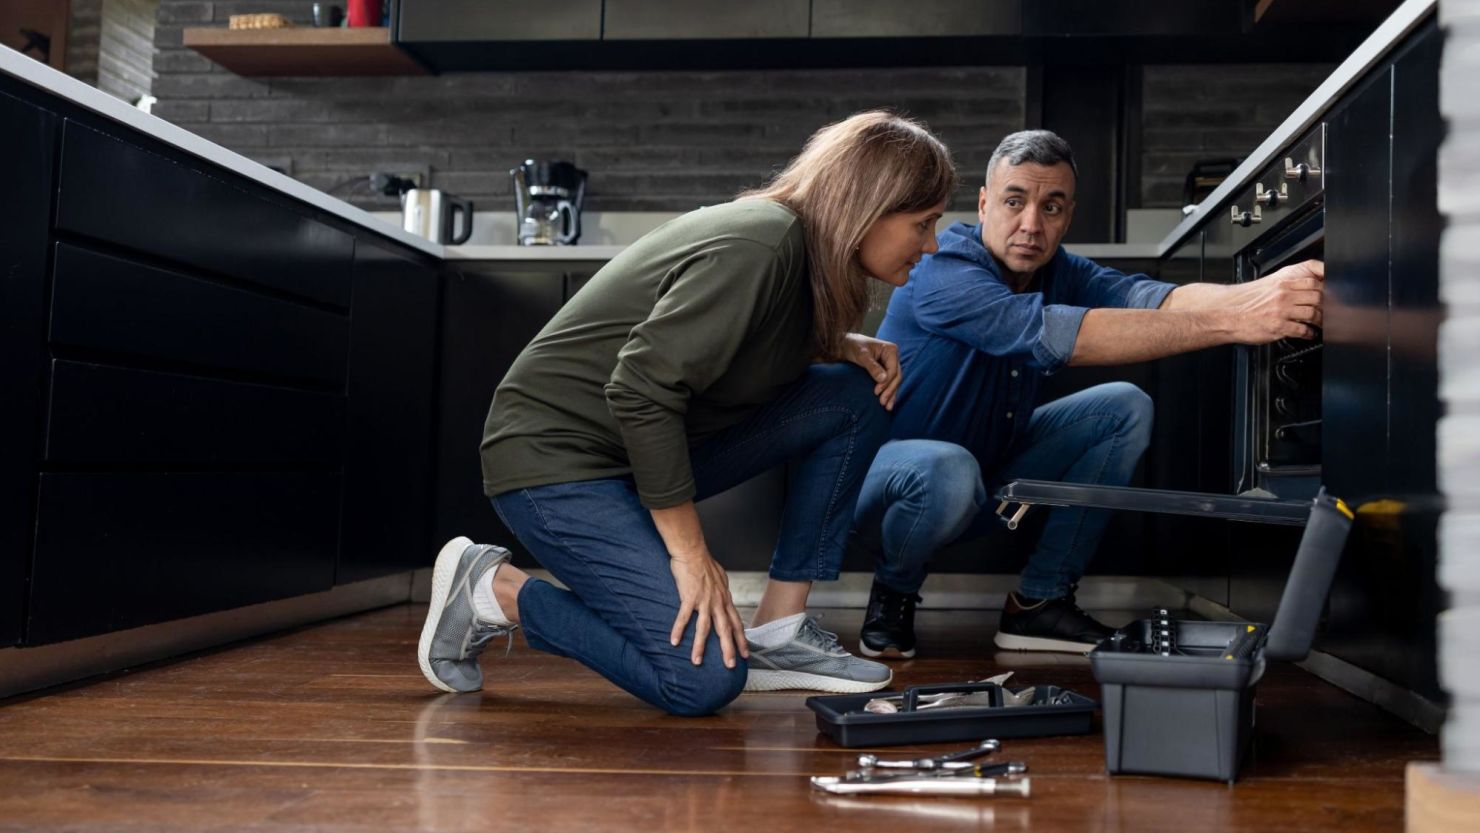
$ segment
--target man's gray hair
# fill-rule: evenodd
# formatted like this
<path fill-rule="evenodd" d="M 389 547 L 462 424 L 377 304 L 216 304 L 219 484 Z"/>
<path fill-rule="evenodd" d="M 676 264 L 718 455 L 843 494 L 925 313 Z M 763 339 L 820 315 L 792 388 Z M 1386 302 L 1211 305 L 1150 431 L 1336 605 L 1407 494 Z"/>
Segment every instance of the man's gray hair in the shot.
<path fill-rule="evenodd" d="M 1005 137 L 996 148 L 988 161 L 986 172 L 987 179 L 1002 159 L 1014 166 L 1027 162 L 1048 166 L 1067 162 L 1077 181 L 1077 168 L 1069 143 L 1051 131 L 1039 129 L 1015 132 Z"/>

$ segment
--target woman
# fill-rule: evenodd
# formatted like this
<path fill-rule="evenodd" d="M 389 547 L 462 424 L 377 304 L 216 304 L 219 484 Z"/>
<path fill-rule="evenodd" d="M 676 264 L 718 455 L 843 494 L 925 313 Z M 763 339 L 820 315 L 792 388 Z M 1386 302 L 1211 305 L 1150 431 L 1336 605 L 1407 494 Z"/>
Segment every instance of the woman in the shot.
<path fill-rule="evenodd" d="M 935 226 L 955 181 L 947 149 L 917 123 L 870 111 L 822 129 L 772 183 L 733 202 L 689 213 L 651 232 L 602 268 L 521 353 L 495 392 L 481 448 L 485 490 L 505 524 L 569 591 L 533 578 L 508 563 L 506 550 L 455 538 L 438 554 L 431 606 L 419 647 L 419 662 L 430 683 L 446 691 L 476 691 L 483 681 L 476 657 L 489 640 L 522 625 L 532 647 L 580 661 L 651 705 L 680 715 L 710 714 L 748 688 L 871 691 L 890 682 L 888 667 L 849 655 L 803 611 L 812 581 L 836 580 L 861 481 L 885 435 L 900 375 L 894 345 L 851 334 L 869 305 L 868 277 L 901 286 L 921 255 L 935 250 Z M 789 470 L 782 526 L 766 589 L 748 632 L 735 609 L 724 570 L 711 556 L 693 504 L 785 462 Z"/>

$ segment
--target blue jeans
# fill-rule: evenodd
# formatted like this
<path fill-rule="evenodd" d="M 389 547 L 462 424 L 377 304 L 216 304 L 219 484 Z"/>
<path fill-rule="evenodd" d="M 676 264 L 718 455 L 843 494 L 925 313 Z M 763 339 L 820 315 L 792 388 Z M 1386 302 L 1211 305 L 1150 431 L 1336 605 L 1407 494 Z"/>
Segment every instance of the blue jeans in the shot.
<path fill-rule="evenodd" d="M 709 634 L 701 666 L 690 662 L 696 627 L 690 622 L 678 647 L 668 642 L 680 603 L 666 548 L 630 477 L 573 482 L 515 490 L 492 498 L 496 511 L 525 547 L 569 590 L 533 578 L 518 594 L 519 616 L 531 647 L 578 660 L 644 701 L 675 715 L 706 715 L 732 701 L 743 689 L 747 671 L 742 659 L 733 670 L 724 666 L 717 636 Z M 858 494 L 870 462 L 888 435 L 889 415 L 872 394 L 874 383 L 864 371 L 851 365 L 813 365 L 801 379 L 739 424 L 690 449 L 698 499 L 716 494 L 783 463 L 787 464 L 787 488 L 780 533 L 770 569 L 772 578 L 791 581 L 820 581 L 837 579 Z"/>
<path fill-rule="evenodd" d="M 1150 398 L 1133 384 L 1117 382 L 1093 387 L 1035 408 L 1018 452 L 999 471 L 983 474 L 974 455 L 960 445 L 932 440 L 900 440 L 888 442 L 877 455 L 865 481 L 854 519 L 858 545 L 875 556 L 877 580 L 898 592 L 915 592 L 922 586 L 930 557 L 952 542 L 976 537 L 998 521 L 993 512 L 981 512 L 991 499 L 986 483 L 994 487 L 1020 478 L 1120 486 L 1126 485 L 1149 442 L 1154 409 Z M 1083 575 L 1109 520 L 1109 511 L 1062 507 L 1051 509 L 1035 551 L 1020 577 L 1020 593 L 1033 598 L 1060 598 Z"/>

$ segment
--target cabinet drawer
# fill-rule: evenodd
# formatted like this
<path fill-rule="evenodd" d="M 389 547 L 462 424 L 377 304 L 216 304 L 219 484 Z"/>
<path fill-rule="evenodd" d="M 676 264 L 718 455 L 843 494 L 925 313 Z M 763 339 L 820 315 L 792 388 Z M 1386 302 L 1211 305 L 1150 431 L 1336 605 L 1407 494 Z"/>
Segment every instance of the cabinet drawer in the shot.
<path fill-rule="evenodd" d="M 341 458 L 345 400 L 338 395 L 58 360 L 53 365 L 46 457 L 49 462 L 72 464 L 165 464 L 338 465 Z"/>
<path fill-rule="evenodd" d="M 65 244 L 57 244 L 50 339 L 55 344 L 119 352 L 199 365 L 342 384 L 345 377 L 349 334 L 349 320 L 335 314 Z"/>
<path fill-rule="evenodd" d="M 326 589 L 332 585 L 341 477 L 337 474 L 228 473 L 93 474 L 85 473 L 48 473 L 41 476 L 26 644 L 43 644 L 129 628 Z"/>
<path fill-rule="evenodd" d="M 227 174 L 210 173 L 69 121 L 64 125 L 57 212 L 58 228 L 284 292 L 347 308 L 350 303 L 353 238 L 344 232 L 251 193 L 243 185 L 227 180 Z"/>

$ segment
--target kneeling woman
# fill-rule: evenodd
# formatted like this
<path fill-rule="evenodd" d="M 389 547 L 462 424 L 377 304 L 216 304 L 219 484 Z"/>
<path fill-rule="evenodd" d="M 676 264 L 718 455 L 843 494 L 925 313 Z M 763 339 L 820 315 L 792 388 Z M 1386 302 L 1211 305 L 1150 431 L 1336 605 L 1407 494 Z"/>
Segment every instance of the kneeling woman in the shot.
<path fill-rule="evenodd" d="M 900 286 L 921 256 L 935 250 L 935 225 L 955 182 L 947 149 L 919 124 L 871 111 L 822 129 L 769 185 L 729 203 L 693 211 L 654 230 L 609 262 L 525 347 L 495 392 L 481 448 L 485 493 L 518 539 L 569 591 L 533 578 L 507 562 L 507 551 L 457 538 L 442 548 L 434 570 L 432 603 L 419 646 L 420 667 L 432 685 L 447 691 L 473 691 L 483 684 L 477 657 L 489 640 L 522 625 L 531 647 L 578 660 L 632 694 L 670 714 L 710 714 L 747 689 L 875 690 L 890 682 L 888 667 L 851 656 L 804 611 L 812 581 L 836 580 L 861 483 L 886 434 L 900 371 L 893 345 L 849 333 L 867 311 L 869 277 Z M 712 557 L 693 504 L 781 464 L 787 464 L 787 497 L 767 586 L 748 632 L 734 607 L 725 571 Z"/>

